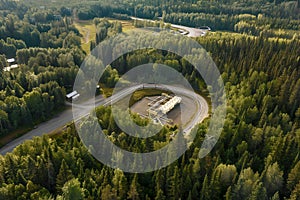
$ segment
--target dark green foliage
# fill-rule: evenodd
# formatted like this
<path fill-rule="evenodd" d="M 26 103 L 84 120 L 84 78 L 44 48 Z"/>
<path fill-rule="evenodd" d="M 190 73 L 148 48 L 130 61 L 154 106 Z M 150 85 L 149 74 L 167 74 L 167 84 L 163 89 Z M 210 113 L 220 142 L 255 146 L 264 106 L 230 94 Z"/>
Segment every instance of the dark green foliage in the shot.
<path fill-rule="evenodd" d="M 98 4 L 94 5 L 86 7 L 85 6 L 79 10 L 78 14 L 78 18 L 82 20 L 86 20 L 93 19 L 97 17 L 107 17 L 112 16 L 112 8 L 108 5 L 101 4 L 103 5 L 101 5 Z"/>
<path fill-rule="evenodd" d="M 77 74 L 78 68 L 81 64 L 85 55 L 82 50 L 80 41 L 79 32 L 74 26 L 71 18 L 66 17 L 63 19 L 56 15 L 54 10 L 48 9 L 43 10 L 29 9 L 24 13 L 13 13 L 0 15 L 0 100 L 0 105 L 1 109 L 0 116 L 0 135 L 2 136 L 8 132 L 24 126 L 31 126 L 49 118 L 56 110 L 60 109 L 64 106 L 66 90 L 69 92 Z M 7 5 L 13 7 L 20 6 L 8 3 L 8 1 L 0 1 L 0 10 L 5 9 Z M 10 72 L 3 72 L 3 68 L 13 64 L 18 64 L 19 68 L 11 70 Z M 15 58 L 16 62 L 11 64 L 6 61 L 10 58 Z M 65 7 L 62 11 L 67 12 Z"/>
<path fill-rule="evenodd" d="M 65 160 L 63 160 L 61 164 L 61 166 L 57 175 L 56 180 L 56 185 L 57 191 L 61 191 L 61 190 L 66 182 L 67 182 L 73 178 L 73 176 L 72 172 L 69 168 Z"/>
<path fill-rule="evenodd" d="M 83 200 L 84 198 L 84 190 L 80 187 L 80 183 L 77 179 L 73 179 L 65 183 L 62 189 L 63 193 L 61 197 L 60 195 L 57 199 L 70 200 Z"/>
<path fill-rule="evenodd" d="M 64 105 L 65 97 L 65 90 L 57 84 L 57 82 L 50 81 L 44 84 L 41 82 L 39 87 L 34 88 L 29 92 L 25 92 L 23 88 L 16 82 L 12 82 L 14 85 L 14 90 L 11 90 L 9 85 L 7 86 L 5 92 L 7 96 L 0 100 L 1 108 L 1 124 L 0 129 L 2 134 L 6 133 L 8 130 L 17 128 L 19 126 L 31 125 L 33 122 L 42 120 L 48 118 L 51 114 L 52 111 Z M 35 87 L 34 85 L 31 86 Z"/>

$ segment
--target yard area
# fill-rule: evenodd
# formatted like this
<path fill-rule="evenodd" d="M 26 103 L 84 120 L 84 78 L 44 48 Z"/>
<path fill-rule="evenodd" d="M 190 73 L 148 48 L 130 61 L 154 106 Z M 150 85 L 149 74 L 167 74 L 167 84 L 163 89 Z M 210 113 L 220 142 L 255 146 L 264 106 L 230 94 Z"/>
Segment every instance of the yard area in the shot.
<path fill-rule="evenodd" d="M 91 41 L 95 41 L 96 39 L 96 28 L 93 22 L 93 20 L 77 20 L 74 24 L 77 29 L 78 29 L 82 36 L 81 41 L 82 45 L 82 49 L 88 54 L 90 53 L 90 45 Z M 135 28 L 130 20 L 115 20 L 117 19 L 108 18 L 108 21 L 111 22 L 118 21 L 122 23 L 123 32 L 126 32 L 131 30 Z"/>
<path fill-rule="evenodd" d="M 95 41 L 96 32 L 96 28 L 92 20 L 85 21 L 77 20 L 79 21 L 75 22 L 75 27 L 78 29 L 82 36 L 81 41 L 83 50 L 88 54 L 90 53 L 90 45 L 91 41 Z"/>

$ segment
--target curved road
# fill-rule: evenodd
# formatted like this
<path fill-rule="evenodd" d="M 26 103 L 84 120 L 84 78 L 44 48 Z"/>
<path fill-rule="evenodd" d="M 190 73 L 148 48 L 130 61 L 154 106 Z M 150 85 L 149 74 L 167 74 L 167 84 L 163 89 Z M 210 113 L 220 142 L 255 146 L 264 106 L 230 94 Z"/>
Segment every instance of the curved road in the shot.
<path fill-rule="evenodd" d="M 192 91 L 180 87 L 174 86 L 159 85 L 149 84 L 140 84 L 128 88 L 118 92 L 112 96 L 106 99 L 101 96 L 98 96 L 94 99 L 87 101 L 79 106 L 73 103 L 73 107 L 74 113 L 71 108 L 70 108 L 57 115 L 52 119 L 39 125 L 37 128 L 18 138 L 12 141 L 0 149 L 0 154 L 4 155 L 9 152 L 12 152 L 15 147 L 23 143 L 24 141 L 29 140 L 36 136 L 41 136 L 45 134 L 49 133 L 59 128 L 64 126 L 68 123 L 74 121 L 78 121 L 84 117 L 88 116 L 93 108 L 102 105 L 107 106 L 116 102 L 120 100 L 126 96 L 131 94 L 138 89 L 149 88 L 167 89 L 173 91 L 177 91 L 177 93 L 190 98 L 194 99 L 195 103 L 196 103 L 199 110 L 194 118 L 184 128 L 184 133 L 190 132 L 193 127 L 197 124 L 202 122 L 208 115 L 208 105 L 205 99 Z M 95 104 L 92 103 L 95 100 Z"/>
<path fill-rule="evenodd" d="M 206 31 L 199 29 L 185 26 L 173 24 L 171 24 L 171 27 L 182 30 L 183 30 L 185 31 L 181 33 L 189 37 L 195 37 L 204 36 L 206 35 Z M 131 19 L 136 20 L 142 21 L 146 21 L 155 22 L 154 20 L 144 19 L 143 18 L 131 17 Z"/>

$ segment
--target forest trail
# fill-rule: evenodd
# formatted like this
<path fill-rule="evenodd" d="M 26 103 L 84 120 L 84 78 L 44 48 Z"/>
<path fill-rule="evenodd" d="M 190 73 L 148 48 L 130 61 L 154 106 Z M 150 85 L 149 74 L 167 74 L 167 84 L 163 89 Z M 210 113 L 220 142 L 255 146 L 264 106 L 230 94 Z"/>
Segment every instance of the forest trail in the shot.
<path fill-rule="evenodd" d="M 86 28 L 82 28 L 82 29 L 85 33 L 84 40 L 85 40 L 85 44 L 89 43 L 90 41 L 90 31 L 91 33 L 90 29 Z"/>

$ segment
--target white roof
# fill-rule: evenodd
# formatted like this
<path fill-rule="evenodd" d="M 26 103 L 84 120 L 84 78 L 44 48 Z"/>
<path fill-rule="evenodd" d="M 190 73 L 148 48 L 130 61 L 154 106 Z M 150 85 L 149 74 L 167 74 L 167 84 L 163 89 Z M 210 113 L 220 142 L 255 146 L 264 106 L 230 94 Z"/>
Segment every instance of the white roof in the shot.
<path fill-rule="evenodd" d="M 11 69 L 18 68 L 18 65 L 16 64 L 10 66 Z"/>
<path fill-rule="evenodd" d="M 73 95 L 72 100 L 78 99 L 77 98 L 81 95 L 79 94 L 78 94 L 74 96 Z"/>
<path fill-rule="evenodd" d="M 8 67 L 4 67 L 3 71 L 8 72 L 12 69 L 14 69 L 20 67 L 16 64 L 14 65 L 12 65 Z"/>
<path fill-rule="evenodd" d="M 9 72 L 11 68 L 9 67 L 5 67 L 4 70 L 5 72 Z"/>
<path fill-rule="evenodd" d="M 67 98 L 71 98 L 78 94 L 78 92 L 77 91 L 73 91 L 73 92 L 66 95 Z"/>
<path fill-rule="evenodd" d="M 182 99 L 183 98 L 179 97 L 176 96 L 174 97 L 165 104 L 160 107 L 159 109 L 162 113 L 166 114 L 174 108 L 177 104 L 181 103 Z"/>
<path fill-rule="evenodd" d="M 15 58 L 10 58 L 12 59 L 7 59 L 8 64 L 9 63 L 11 63 L 15 62 Z"/>

